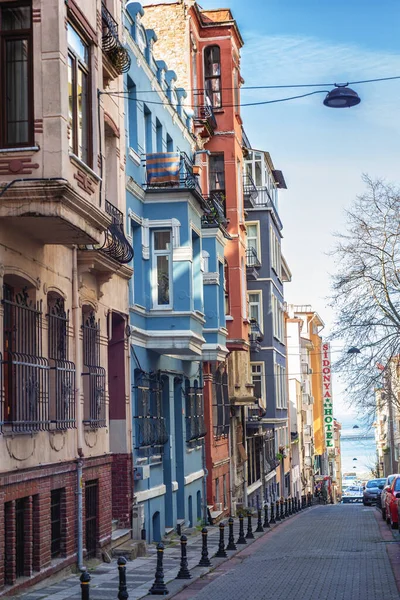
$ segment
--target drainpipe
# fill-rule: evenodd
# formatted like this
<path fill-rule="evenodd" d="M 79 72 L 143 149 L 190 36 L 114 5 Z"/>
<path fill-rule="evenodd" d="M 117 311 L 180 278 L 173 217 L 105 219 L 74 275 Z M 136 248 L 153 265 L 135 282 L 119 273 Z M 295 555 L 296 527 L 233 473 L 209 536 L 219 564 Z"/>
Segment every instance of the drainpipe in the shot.
<path fill-rule="evenodd" d="M 82 500 L 83 478 L 83 420 L 81 398 L 81 387 L 82 359 L 80 339 L 80 318 L 79 295 L 77 255 L 77 247 L 74 245 L 73 252 L 72 281 L 72 308 L 74 333 L 75 355 L 76 374 L 75 389 L 75 399 L 77 434 L 77 489 L 76 493 L 77 501 L 77 560 L 79 569 L 83 569 L 83 504 Z"/>

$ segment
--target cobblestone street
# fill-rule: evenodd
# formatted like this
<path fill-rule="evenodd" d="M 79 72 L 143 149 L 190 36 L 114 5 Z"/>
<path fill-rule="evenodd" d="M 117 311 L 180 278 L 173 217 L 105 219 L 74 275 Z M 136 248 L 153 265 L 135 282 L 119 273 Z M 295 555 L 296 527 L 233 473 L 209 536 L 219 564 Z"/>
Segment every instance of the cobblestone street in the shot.
<path fill-rule="evenodd" d="M 375 508 L 347 505 L 315 506 L 287 519 L 264 534 L 256 534 L 256 540 L 228 560 L 212 558 L 213 570 L 197 567 L 201 548 L 200 536 L 189 537 L 188 546 L 189 567 L 193 577 L 192 582 L 174 580 L 179 568 L 180 546 L 166 546 L 164 566 L 165 578 L 170 593 L 166 598 L 173 597 L 177 600 L 241 600 L 245 598 L 256 600 L 374 600 L 384 596 L 386 600 L 396 600 L 400 597 L 386 548 L 391 551 L 394 562 L 400 565 L 400 538 L 397 532 L 392 533 L 383 522 Z M 148 556 L 127 563 L 127 578 L 129 599 L 145 597 L 154 579 L 155 563 L 154 547 L 150 547 Z M 115 561 L 100 566 L 92 572 L 91 600 L 111 600 L 117 597 L 118 576 Z M 78 577 L 69 577 L 60 582 L 22 595 L 23 600 L 39 600 L 49 598 L 79 600 L 80 594 Z M 217 528 L 210 528 L 210 558 L 217 549 L 218 533 Z M 235 540 L 239 530 L 235 522 Z"/>

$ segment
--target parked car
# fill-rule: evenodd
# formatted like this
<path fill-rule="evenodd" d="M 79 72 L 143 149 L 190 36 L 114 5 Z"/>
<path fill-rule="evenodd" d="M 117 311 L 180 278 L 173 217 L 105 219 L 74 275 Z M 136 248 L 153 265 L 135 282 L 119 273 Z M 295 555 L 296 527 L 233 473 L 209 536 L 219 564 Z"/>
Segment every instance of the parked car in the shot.
<path fill-rule="evenodd" d="M 385 501 L 386 519 L 387 524 L 391 525 L 392 529 L 398 528 L 398 524 L 399 520 L 398 515 L 398 500 L 400 497 L 400 475 L 396 475 L 393 479 L 390 487 L 385 488 L 387 492 Z"/>
<path fill-rule="evenodd" d="M 396 474 L 392 474 L 387 477 L 385 482 L 384 487 L 381 493 L 381 506 L 382 516 L 383 520 L 386 520 L 386 502 L 387 490 L 391 485 L 393 481 L 393 480 L 396 476 Z"/>
<path fill-rule="evenodd" d="M 371 504 L 376 503 L 377 498 L 380 494 L 383 489 L 386 482 L 386 478 L 381 478 L 379 479 L 372 479 L 367 482 L 364 488 L 363 495 L 363 502 L 364 506 L 373 505 Z"/>
<path fill-rule="evenodd" d="M 363 503 L 363 490 L 362 486 L 353 485 L 348 487 L 343 493 L 341 503 Z"/>

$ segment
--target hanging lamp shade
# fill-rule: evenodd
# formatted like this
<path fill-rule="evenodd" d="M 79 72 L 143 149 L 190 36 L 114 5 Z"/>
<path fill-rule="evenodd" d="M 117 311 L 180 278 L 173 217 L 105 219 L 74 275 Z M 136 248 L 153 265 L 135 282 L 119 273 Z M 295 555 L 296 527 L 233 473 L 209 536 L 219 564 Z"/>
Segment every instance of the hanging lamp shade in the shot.
<path fill-rule="evenodd" d="M 362 101 L 356 92 L 350 88 L 346 86 L 339 86 L 328 92 L 328 93 L 323 102 L 324 106 L 335 108 L 349 108 L 357 105 Z"/>

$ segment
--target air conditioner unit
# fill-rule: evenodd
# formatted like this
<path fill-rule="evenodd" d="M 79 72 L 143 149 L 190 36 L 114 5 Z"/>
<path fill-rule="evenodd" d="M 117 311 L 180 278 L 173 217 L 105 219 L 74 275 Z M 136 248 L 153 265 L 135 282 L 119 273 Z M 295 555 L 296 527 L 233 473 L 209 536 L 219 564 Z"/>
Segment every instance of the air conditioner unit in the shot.
<path fill-rule="evenodd" d="M 136 481 L 148 479 L 150 478 L 150 465 L 144 465 L 142 466 L 138 466 L 134 467 L 133 475 L 133 479 Z"/>
<path fill-rule="evenodd" d="M 142 533 L 144 529 L 144 503 L 139 503 L 141 504 L 134 505 L 132 509 L 132 538 L 136 540 L 142 540 Z"/>

